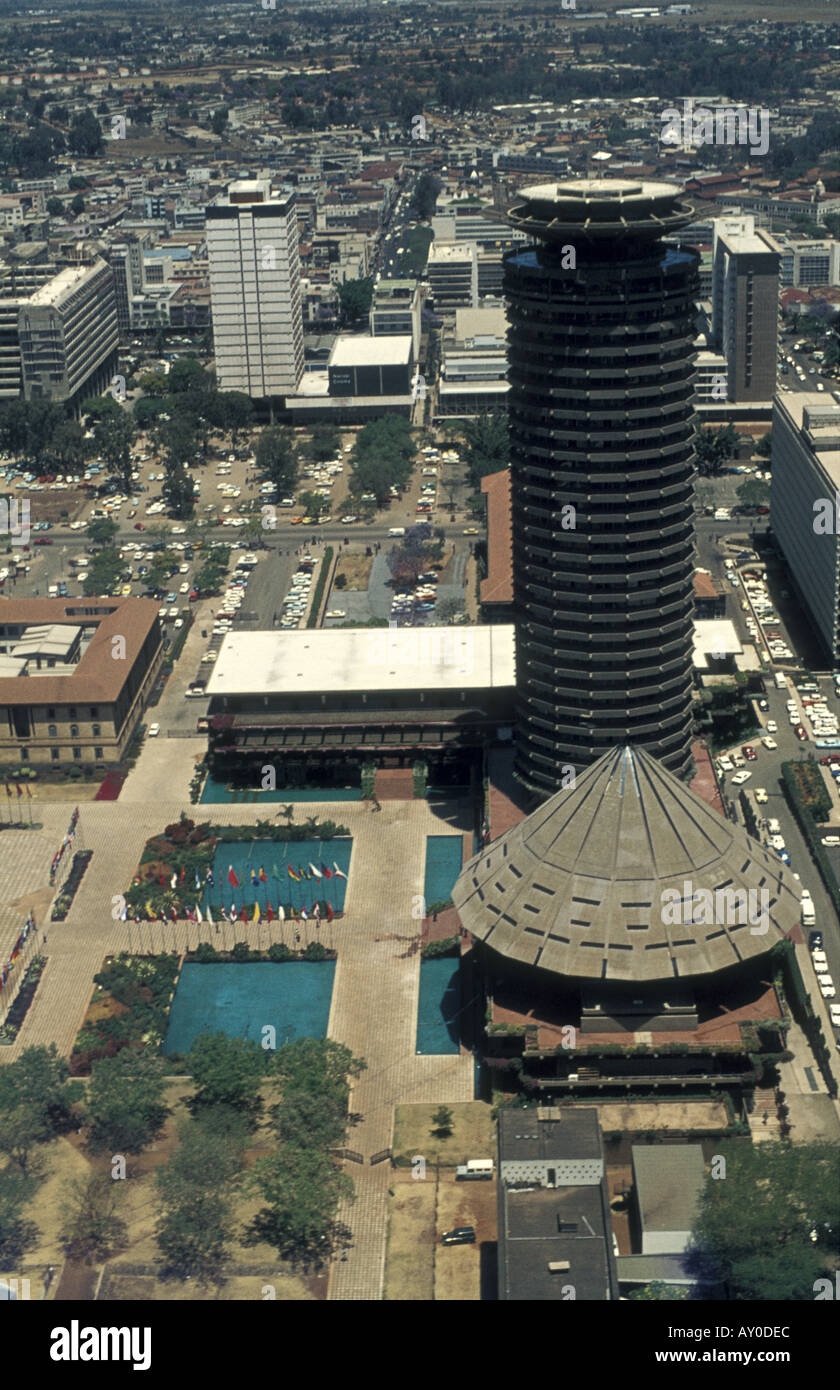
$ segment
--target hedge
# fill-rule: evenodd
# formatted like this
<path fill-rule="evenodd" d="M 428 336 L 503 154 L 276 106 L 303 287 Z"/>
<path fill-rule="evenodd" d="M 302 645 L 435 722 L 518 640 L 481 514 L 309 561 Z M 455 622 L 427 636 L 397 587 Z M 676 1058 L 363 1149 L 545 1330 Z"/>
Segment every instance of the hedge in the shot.
<path fill-rule="evenodd" d="M 329 573 L 334 552 L 332 547 L 328 546 L 325 550 L 314 592 L 309 616 L 307 620 L 307 628 L 316 628 L 319 612 L 327 577 Z"/>

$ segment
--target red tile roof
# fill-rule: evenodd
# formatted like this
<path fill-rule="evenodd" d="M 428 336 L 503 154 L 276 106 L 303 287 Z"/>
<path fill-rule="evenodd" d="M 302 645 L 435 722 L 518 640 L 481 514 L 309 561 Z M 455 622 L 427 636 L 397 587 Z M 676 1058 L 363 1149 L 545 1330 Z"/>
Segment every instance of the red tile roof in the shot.
<path fill-rule="evenodd" d="M 0 599 L 0 623 L 97 625 L 97 630 L 71 675 L 46 675 L 0 678 L 0 705 L 91 703 L 111 703 L 116 701 L 149 634 L 158 618 L 159 604 L 153 600 L 137 598 L 122 599 L 86 597 L 59 599 Z M 125 659 L 114 659 L 112 643 L 114 636 L 125 639 Z M 91 614 L 84 611 L 93 608 L 108 611 Z"/>
<path fill-rule="evenodd" d="M 512 539 L 511 481 L 510 471 L 506 469 L 482 478 L 481 488 L 487 499 L 487 516 L 488 538 L 487 548 L 488 574 L 481 584 L 481 604 L 496 603 L 511 603 L 513 599 L 513 562 Z"/>

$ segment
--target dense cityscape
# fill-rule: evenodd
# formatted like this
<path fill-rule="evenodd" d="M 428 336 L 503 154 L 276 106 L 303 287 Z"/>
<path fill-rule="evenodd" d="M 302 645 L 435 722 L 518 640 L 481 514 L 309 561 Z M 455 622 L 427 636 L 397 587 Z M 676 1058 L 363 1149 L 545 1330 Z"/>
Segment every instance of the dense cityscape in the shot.
<path fill-rule="evenodd" d="M 725 1338 L 696 1360 L 796 1360 L 723 1305 L 772 1302 L 760 1317 L 787 1323 L 790 1305 L 840 1299 L 840 86 L 840 19 L 832 3 L 614 5 L 611 0 L 350 5 L 57 3 L 30 10 L 0 1 L 0 1300 L 53 1303 L 555 1301 L 664 1304 L 646 1360 L 670 1360 L 682 1327 Z M 69 1324 L 53 1329 L 52 1360 L 152 1360 L 118 1330 Z"/>

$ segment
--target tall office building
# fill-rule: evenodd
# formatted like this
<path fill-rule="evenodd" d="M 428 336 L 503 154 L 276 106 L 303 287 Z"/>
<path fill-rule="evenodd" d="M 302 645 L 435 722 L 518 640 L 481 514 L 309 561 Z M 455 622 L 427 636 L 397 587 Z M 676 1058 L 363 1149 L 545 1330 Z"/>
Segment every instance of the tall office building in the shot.
<path fill-rule="evenodd" d="M 726 357 L 727 400 L 734 403 L 772 400 L 775 392 L 778 337 L 778 301 L 781 249 L 766 231 L 755 229 L 753 216 L 715 219 L 713 235 L 712 288 L 712 331 L 714 344 Z"/>
<path fill-rule="evenodd" d="M 118 333 L 116 300 L 113 271 L 100 256 L 92 256 L 83 251 L 77 261 L 62 268 L 20 304 L 18 316 L 22 386 L 25 400 L 39 399 L 77 404 L 86 396 L 101 393 L 110 382 L 117 365 Z"/>
<path fill-rule="evenodd" d="M 268 178 L 235 182 L 205 211 L 217 379 L 221 390 L 239 390 L 256 399 L 294 394 L 302 375 L 304 358 L 297 214 L 293 195 L 273 196 Z"/>
<path fill-rule="evenodd" d="M 677 774 L 689 768 L 692 727 L 693 549 L 693 343 L 698 254 L 664 245 L 662 238 L 691 220 L 679 189 L 669 184 L 578 180 L 521 189 L 507 216 L 533 243 L 506 256 L 505 279 L 509 321 L 509 397 L 513 524 L 514 604 L 517 633 L 516 769 L 520 781 L 535 794 L 549 795 L 563 785 L 566 767 L 582 768 L 617 744 L 641 745 Z"/>
<path fill-rule="evenodd" d="M 840 539 L 837 513 L 840 496 L 840 404 L 816 392 L 789 392 L 775 396 L 773 412 L 772 439 L 771 529 L 783 554 L 800 601 L 821 641 L 829 662 L 836 668 L 840 659 Z"/>

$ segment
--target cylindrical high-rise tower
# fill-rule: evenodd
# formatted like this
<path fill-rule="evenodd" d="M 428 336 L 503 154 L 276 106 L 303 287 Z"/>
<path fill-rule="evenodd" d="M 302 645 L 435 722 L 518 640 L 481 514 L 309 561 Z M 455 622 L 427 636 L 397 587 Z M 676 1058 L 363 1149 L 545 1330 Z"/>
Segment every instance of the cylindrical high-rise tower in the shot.
<path fill-rule="evenodd" d="M 507 219 L 536 243 L 505 256 L 505 288 L 508 304 L 514 594 L 517 635 L 516 765 L 518 778 L 532 792 L 548 796 L 564 784 L 564 768 L 586 766 L 617 744 L 641 745 L 677 774 L 690 766 L 693 621 L 693 341 L 698 255 L 663 244 L 662 238 L 690 221 L 694 213 L 675 185 L 614 180 L 580 180 L 521 189 Z"/>

